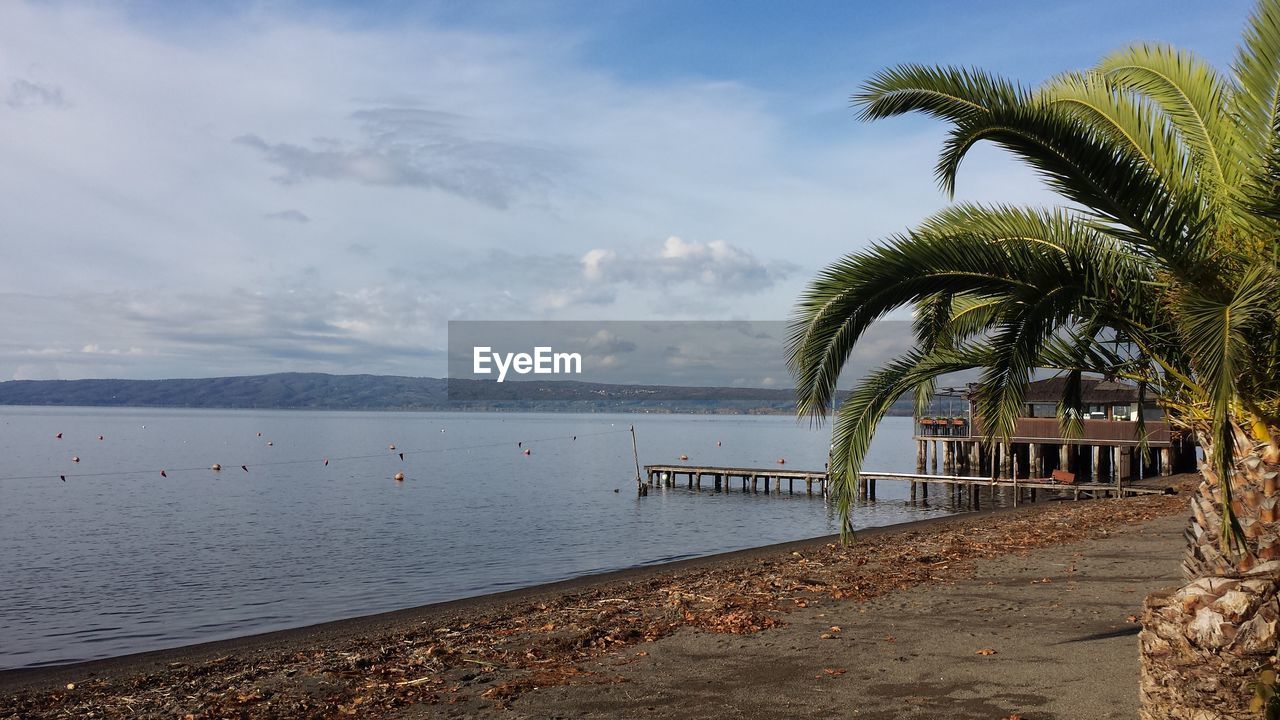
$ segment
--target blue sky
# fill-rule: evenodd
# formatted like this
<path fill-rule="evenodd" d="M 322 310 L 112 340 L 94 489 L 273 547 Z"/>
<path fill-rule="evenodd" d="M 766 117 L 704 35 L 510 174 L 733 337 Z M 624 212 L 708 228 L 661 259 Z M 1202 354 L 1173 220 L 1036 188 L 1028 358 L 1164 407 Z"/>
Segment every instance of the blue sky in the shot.
<path fill-rule="evenodd" d="M 1251 4 L 1120 0 L 1102 3 L 978 2 L 532 2 L 227 2 L 13 2 L 0 5 L 0 138 L 0 379 L 200 376 L 298 370 L 439 375 L 447 321 L 459 319 L 784 319 L 806 280 L 824 264 L 911 224 L 946 204 L 930 174 L 942 127 L 917 117 L 861 125 L 848 108 L 848 96 L 876 69 L 902 62 L 976 65 L 1031 82 L 1091 63 L 1108 51 L 1141 40 L 1174 41 L 1225 67 Z M 1032 175 L 984 148 L 963 169 L 959 199 L 1053 203 Z"/>

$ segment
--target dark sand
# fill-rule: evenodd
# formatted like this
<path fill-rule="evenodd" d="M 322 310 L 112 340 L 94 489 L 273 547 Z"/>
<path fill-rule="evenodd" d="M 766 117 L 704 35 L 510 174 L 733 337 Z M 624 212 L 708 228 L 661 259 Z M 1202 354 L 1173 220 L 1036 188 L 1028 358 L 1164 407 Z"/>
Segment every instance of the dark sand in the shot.
<path fill-rule="evenodd" d="M 847 717 L 886 720 L 897 718 L 1003 719 L 1016 714 L 1024 720 L 1136 718 L 1138 706 L 1137 616 L 1146 593 L 1178 583 L 1185 517 L 1172 516 L 1068 546 L 979 561 L 974 578 L 898 592 L 862 603 L 843 601 L 790 613 L 788 626 L 741 637 L 686 630 L 643 647 L 650 653 L 631 665 L 611 669 L 629 681 L 622 684 L 549 688 L 522 696 L 513 703 L 509 718 L 820 718 Z"/>
<path fill-rule="evenodd" d="M 806 718 L 1132 718 L 1138 707 L 1137 616 L 1147 592 L 1177 583 L 1185 515 L 1182 499 L 1153 497 L 1043 505 L 929 521 L 864 534 L 854 551 L 836 550 L 824 539 L 776 546 L 242 639 L 63 667 L 0 672 L 0 717 L 193 717 Z M 458 641 L 440 641 L 441 628 L 460 629 Z M 629 598 L 627 612 L 613 611 L 613 598 Z M 544 658 L 521 664 L 527 646 Z M 814 564 L 796 569 L 799 557 Z"/>

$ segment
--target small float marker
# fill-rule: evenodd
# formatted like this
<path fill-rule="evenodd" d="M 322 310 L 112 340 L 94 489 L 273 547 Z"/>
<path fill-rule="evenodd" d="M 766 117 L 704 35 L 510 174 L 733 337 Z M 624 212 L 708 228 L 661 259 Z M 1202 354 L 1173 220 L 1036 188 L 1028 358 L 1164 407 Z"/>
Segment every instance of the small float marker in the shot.
<path fill-rule="evenodd" d="M 65 483 L 66 482 L 66 478 L 65 475 L 61 475 L 59 476 L 61 480 L 61 481 Z"/>
<path fill-rule="evenodd" d="M 104 440 L 104 436 L 102 435 L 97 436 L 97 438 L 100 441 Z"/>
<path fill-rule="evenodd" d="M 79 463 L 81 459 L 77 456 L 73 456 L 72 461 L 74 463 Z"/>
<path fill-rule="evenodd" d="M 247 467 L 247 465 L 241 465 L 242 470 L 247 473 L 249 470 Z"/>
<path fill-rule="evenodd" d="M 323 460 L 323 464 L 324 466 L 328 466 L 329 462 L 328 458 L 324 458 Z"/>
<path fill-rule="evenodd" d="M 401 472 L 397 472 L 393 479 L 397 482 L 403 482 L 405 478 L 404 474 Z"/>
<path fill-rule="evenodd" d="M 678 458 L 682 461 L 686 461 L 690 458 L 685 454 L 683 454 Z"/>
<path fill-rule="evenodd" d="M 394 444 L 390 444 L 388 449 L 393 451 L 396 450 L 396 445 Z"/>
<path fill-rule="evenodd" d="M 399 453 L 398 454 L 399 458 L 402 462 L 404 459 L 404 454 L 405 453 L 401 452 Z"/>
<path fill-rule="evenodd" d="M 526 457 L 527 456 L 531 455 L 531 449 L 524 449 L 523 453 Z"/>
<path fill-rule="evenodd" d="M 779 458 L 777 461 L 778 464 L 785 464 L 786 462 L 785 458 Z"/>
<path fill-rule="evenodd" d="M 261 437 L 263 433 L 259 432 L 257 434 L 258 437 Z"/>
<path fill-rule="evenodd" d="M 162 469 L 160 472 L 160 476 L 163 478 L 167 478 L 167 475 L 166 471 Z"/>
<path fill-rule="evenodd" d="M 220 464 L 219 463 L 216 463 L 212 464 L 210 469 L 214 472 L 218 472 L 222 469 Z"/>
<path fill-rule="evenodd" d="M 273 441 L 268 441 L 266 445 L 270 447 L 274 445 Z"/>
<path fill-rule="evenodd" d="M 55 436 L 56 439 L 62 439 L 63 435 L 63 433 L 61 432 L 57 432 Z"/>

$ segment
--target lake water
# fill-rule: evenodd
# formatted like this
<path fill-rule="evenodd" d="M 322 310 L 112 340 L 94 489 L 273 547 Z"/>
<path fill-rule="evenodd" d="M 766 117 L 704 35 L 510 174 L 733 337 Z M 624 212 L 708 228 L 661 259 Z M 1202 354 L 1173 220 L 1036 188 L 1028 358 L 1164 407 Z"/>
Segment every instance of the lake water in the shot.
<path fill-rule="evenodd" d="M 636 425 L 641 464 L 675 462 L 684 453 L 692 464 L 772 467 L 783 456 L 789 469 L 823 469 L 829 434 L 785 417 L 722 416 L 210 411 L 77 408 L 2 408 L 0 412 L 0 668 L 63 663 L 220 639 L 471 596 L 637 565 L 644 565 L 832 533 L 838 528 L 821 497 L 710 492 L 655 488 L 648 497 L 636 497 L 630 426 Z M 878 500 L 857 510 L 858 526 L 890 524 L 950 512 L 946 504 L 928 507 L 905 502 L 906 484 L 882 482 Z M 882 427 L 866 466 L 878 470 L 913 471 L 909 418 L 889 418 Z"/>

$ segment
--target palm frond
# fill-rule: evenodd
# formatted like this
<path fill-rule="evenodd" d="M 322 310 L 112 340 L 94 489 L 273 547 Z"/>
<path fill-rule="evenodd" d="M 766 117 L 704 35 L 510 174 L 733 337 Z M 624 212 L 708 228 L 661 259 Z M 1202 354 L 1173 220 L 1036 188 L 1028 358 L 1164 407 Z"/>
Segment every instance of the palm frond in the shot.
<path fill-rule="evenodd" d="M 1236 119 L 1242 149 L 1241 157 L 1246 165 L 1246 173 L 1251 181 L 1257 183 L 1263 177 L 1268 159 L 1273 158 L 1277 152 L 1275 128 L 1280 121 L 1280 3 L 1276 0 L 1261 0 L 1250 17 L 1232 67 L 1237 88 L 1230 101 L 1229 112 Z"/>
<path fill-rule="evenodd" d="M 1037 90 L 1037 96 L 1045 102 L 1062 108 L 1109 137 L 1115 144 L 1128 149 L 1144 162 L 1150 170 L 1177 193 L 1193 192 L 1196 180 L 1190 155 L 1166 116 L 1145 99 L 1121 90 L 1099 73 L 1086 71 L 1066 73 L 1050 80 Z"/>
<path fill-rule="evenodd" d="M 861 380 L 837 412 L 833 435 L 829 496 L 835 502 L 837 515 L 841 518 L 841 537 L 847 539 L 852 532 L 851 515 L 857 480 L 877 426 L 895 401 L 921 384 L 931 382 L 944 375 L 977 367 L 983 362 L 981 352 L 974 350 L 939 350 L 929 354 L 915 349 Z"/>
<path fill-rule="evenodd" d="M 880 119 L 912 112 L 920 112 L 935 117 L 954 121 L 987 111 L 993 104 L 1018 102 L 1028 91 L 1005 79 L 980 70 L 955 67 L 934 67 L 909 64 L 886 69 L 873 76 L 851 99 L 851 104 L 860 109 L 860 118 L 866 120 Z"/>
<path fill-rule="evenodd" d="M 1191 151 L 1201 179 L 1219 192 L 1237 184 L 1239 146 L 1234 124 L 1226 113 L 1233 89 L 1230 81 L 1221 75 L 1210 65 L 1190 52 L 1166 45 L 1145 43 L 1132 46 L 1104 58 L 1097 67 L 1097 71 L 1117 86 L 1148 98 L 1165 112 L 1185 144 Z"/>

